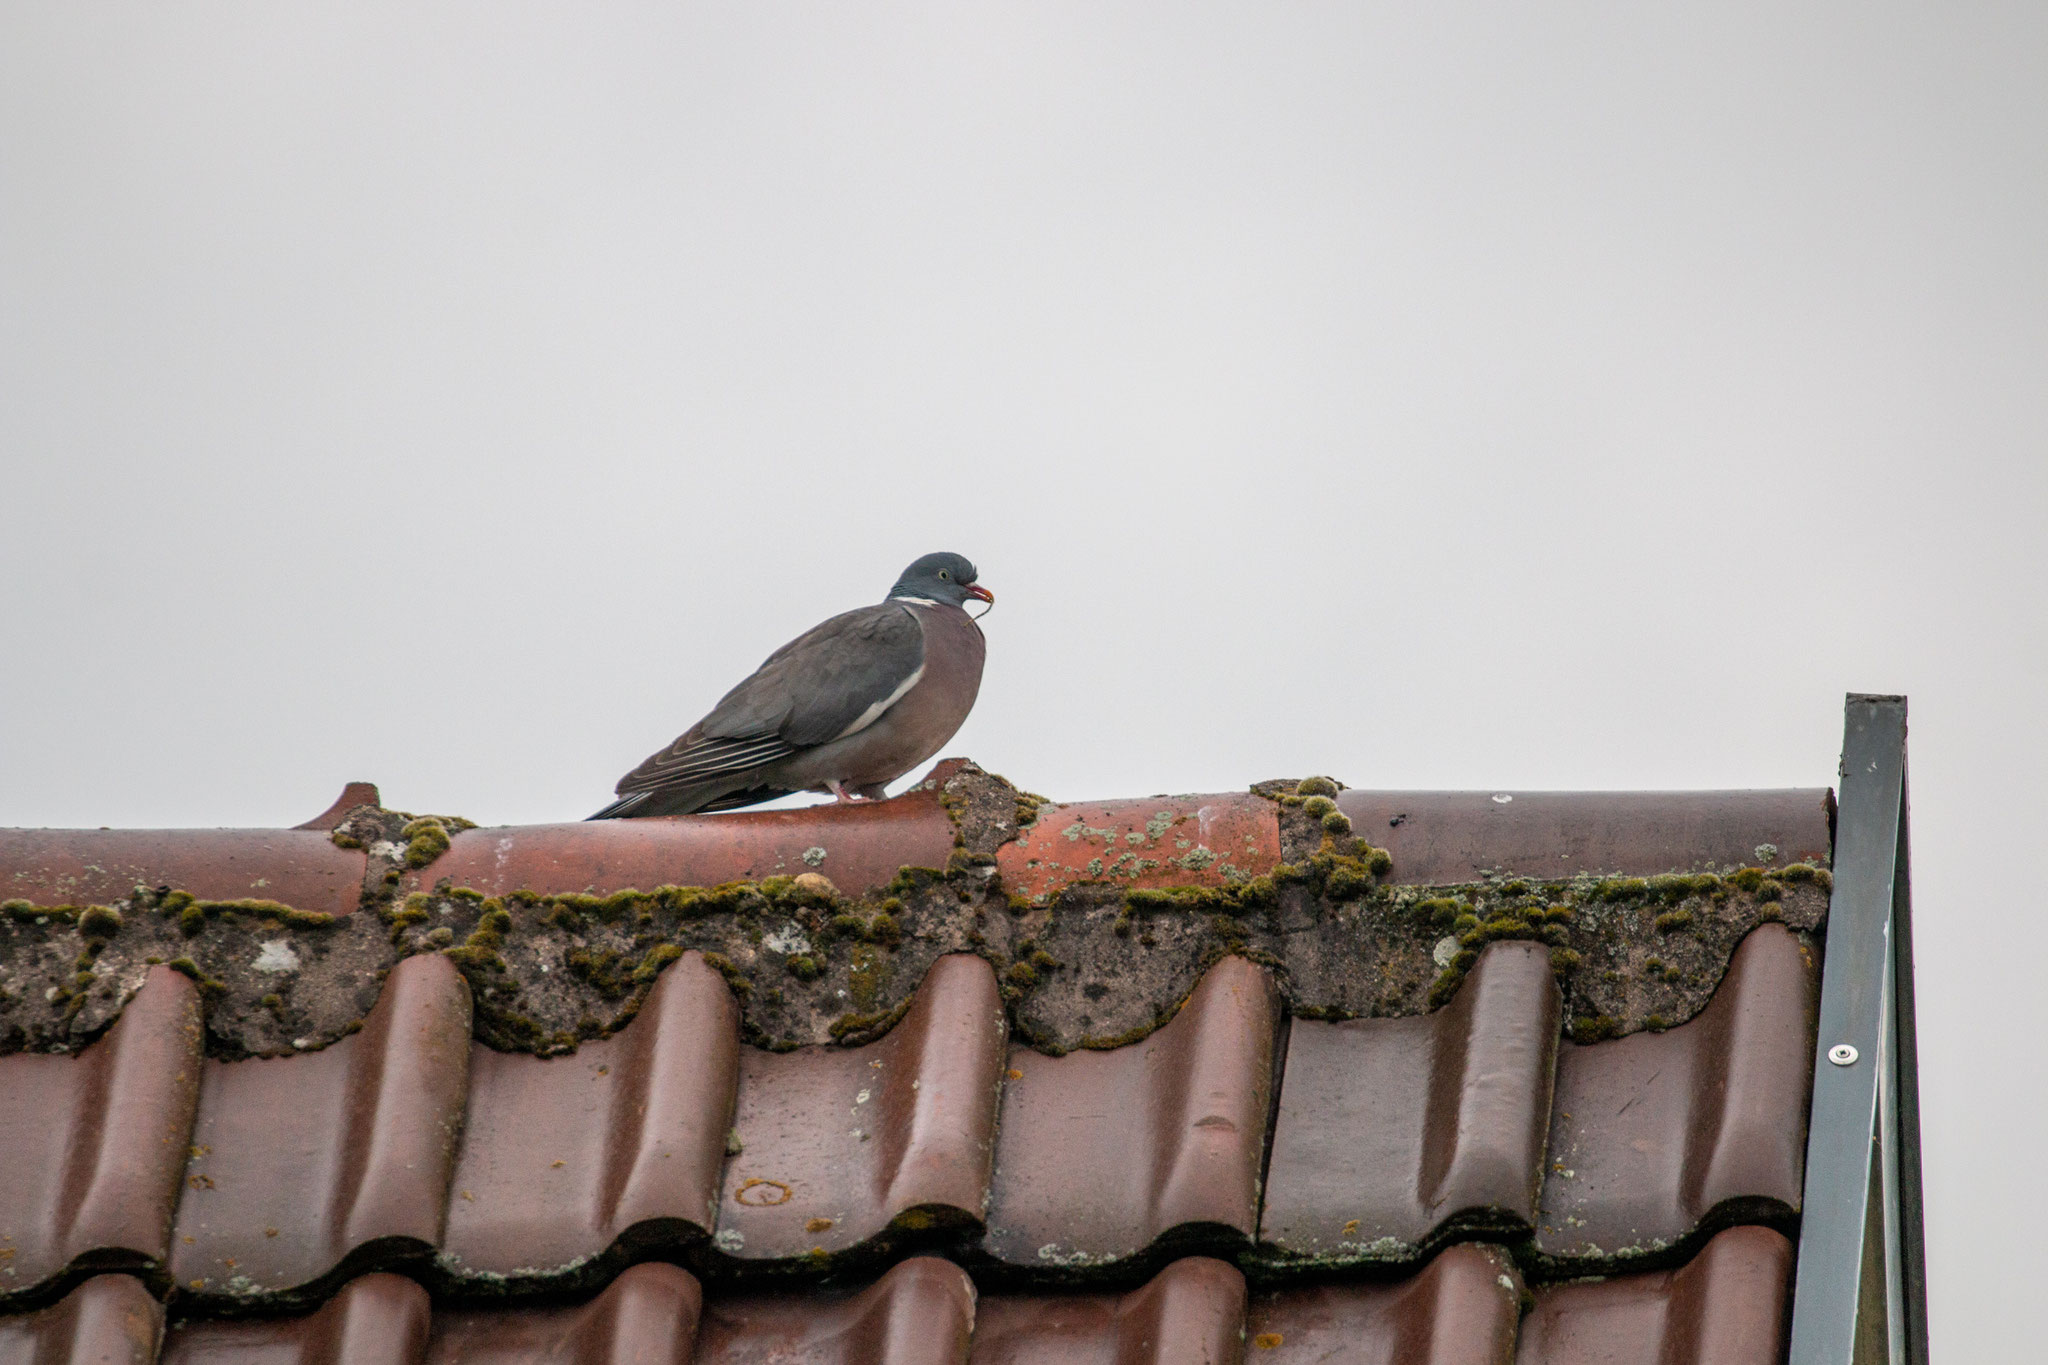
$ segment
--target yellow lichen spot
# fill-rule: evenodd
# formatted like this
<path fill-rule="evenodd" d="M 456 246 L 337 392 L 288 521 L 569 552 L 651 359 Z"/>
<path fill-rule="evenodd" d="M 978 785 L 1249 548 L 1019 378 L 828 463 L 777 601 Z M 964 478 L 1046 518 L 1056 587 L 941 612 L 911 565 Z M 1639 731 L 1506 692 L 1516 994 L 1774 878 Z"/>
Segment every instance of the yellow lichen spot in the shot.
<path fill-rule="evenodd" d="M 596 1068 L 596 1074 L 600 1076 L 607 1075 L 609 1071 L 608 1065 L 601 1065 Z"/>
<path fill-rule="evenodd" d="M 1022 1080 L 1024 1075 L 1022 1069 L 1012 1068 L 1007 1071 L 1007 1078 L 1012 1081 Z"/>
<path fill-rule="evenodd" d="M 814 1217 L 805 1223 L 805 1231 L 814 1234 L 828 1230 L 835 1225 L 835 1219 L 824 1217 Z"/>
<path fill-rule="evenodd" d="M 205 1280 L 202 1278 L 195 1278 L 189 1282 L 189 1288 L 196 1291 L 205 1289 Z"/>
<path fill-rule="evenodd" d="M 1344 1224 L 1340 1235 L 1347 1237 L 1354 1236 L 1360 1226 L 1360 1220 L 1356 1219 L 1351 1219 Z"/>
<path fill-rule="evenodd" d="M 1257 1334 L 1253 1339 L 1253 1343 L 1256 1348 L 1263 1350 L 1275 1349 L 1283 1344 L 1284 1338 L 1283 1334 L 1275 1332 Z"/>
<path fill-rule="evenodd" d="M 279 1234 L 279 1229 L 275 1227 L 266 1227 L 264 1231 L 265 1238 L 276 1238 Z"/>
<path fill-rule="evenodd" d="M 755 1177 L 749 1177 L 741 1182 L 733 1193 L 734 1200 L 743 1205 L 757 1207 L 770 1207 L 785 1203 L 792 1197 L 793 1191 L 787 1183 L 775 1180 Z"/>
<path fill-rule="evenodd" d="M 557 1159 L 551 1162 L 551 1169 L 559 1169 L 565 1167 L 566 1163 L 564 1159 Z"/>
<path fill-rule="evenodd" d="M 460 1197 L 466 1201 L 474 1202 L 475 1197 L 472 1191 L 465 1189 L 460 1192 Z"/>

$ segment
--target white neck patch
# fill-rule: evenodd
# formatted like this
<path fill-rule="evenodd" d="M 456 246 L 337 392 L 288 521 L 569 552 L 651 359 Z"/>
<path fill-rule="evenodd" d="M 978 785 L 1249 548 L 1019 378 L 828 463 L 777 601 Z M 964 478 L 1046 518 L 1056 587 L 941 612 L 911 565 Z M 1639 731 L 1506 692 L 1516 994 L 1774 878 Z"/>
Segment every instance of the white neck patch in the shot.
<path fill-rule="evenodd" d="M 893 596 L 888 600 L 932 606 L 936 607 L 942 604 L 936 600 L 925 597 L 910 595 Z"/>

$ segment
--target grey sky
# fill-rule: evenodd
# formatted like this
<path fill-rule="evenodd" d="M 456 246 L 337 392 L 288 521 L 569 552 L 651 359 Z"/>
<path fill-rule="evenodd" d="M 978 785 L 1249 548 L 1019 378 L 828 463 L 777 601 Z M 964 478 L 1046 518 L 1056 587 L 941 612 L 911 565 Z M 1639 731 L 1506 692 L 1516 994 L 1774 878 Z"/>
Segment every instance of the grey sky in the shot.
<path fill-rule="evenodd" d="M 2043 1205 L 2043 918 L 2032 892 L 2048 671 L 2048 10 L 2037 5 L 1608 7 L 1032 6 L 87 6 L 16 3 L 0 14 L 0 824 L 289 825 L 366 777 L 396 806 L 502 822 L 579 818 L 772 648 L 826 614 L 875 599 L 918 552 L 965 551 L 999 596 L 981 705 L 952 748 L 1055 798 L 1220 788 L 1317 770 L 1369 787 L 1694 787 L 1830 783 L 1847 689 L 1910 692 L 1934 1329 L 1944 1355 L 2015 1359 L 2045 1261 L 2020 1212 Z"/>

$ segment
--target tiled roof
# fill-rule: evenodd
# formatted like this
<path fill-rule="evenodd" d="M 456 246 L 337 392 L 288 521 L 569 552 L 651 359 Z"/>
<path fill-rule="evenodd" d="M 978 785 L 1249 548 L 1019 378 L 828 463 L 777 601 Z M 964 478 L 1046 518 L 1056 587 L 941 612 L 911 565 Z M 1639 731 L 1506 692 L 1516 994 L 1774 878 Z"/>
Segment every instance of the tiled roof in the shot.
<path fill-rule="evenodd" d="M 35 1351 L 108 1359 L 675 1360 L 679 1361 L 1776 1360 L 1798 1221 L 1829 837 L 1827 794 L 1387 794 L 1272 785 L 1252 794 L 1048 806 L 957 764 L 905 797 L 871 806 L 505 829 L 406 819 L 361 798 L 309 831 L 0 831 L 1 1139 L 20 1178 L 0 1182 L 0 1356 Z"/>

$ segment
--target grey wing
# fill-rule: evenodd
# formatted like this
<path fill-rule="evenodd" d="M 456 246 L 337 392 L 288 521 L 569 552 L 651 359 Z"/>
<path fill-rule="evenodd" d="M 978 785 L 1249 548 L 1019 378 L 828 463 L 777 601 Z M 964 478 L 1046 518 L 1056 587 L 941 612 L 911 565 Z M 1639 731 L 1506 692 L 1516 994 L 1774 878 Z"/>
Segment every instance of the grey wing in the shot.
<path fill-rule="evenodd" d="M 892 602 L 837 615 L 777 650 L 753 674 L 730 691 L 702 721 L 620 781 L 619 793 L 693 785 L 776 762 L 806 748 L 828 742 L 875 720 L 919 675 L 924 659 L 923 629 L 907 609 Z"/>

